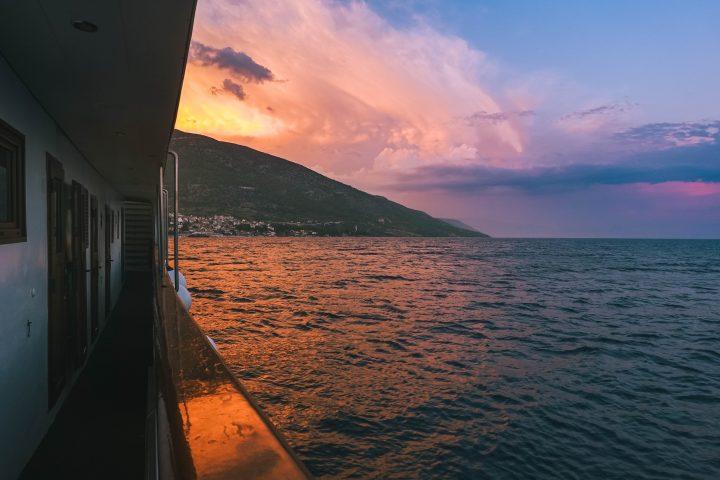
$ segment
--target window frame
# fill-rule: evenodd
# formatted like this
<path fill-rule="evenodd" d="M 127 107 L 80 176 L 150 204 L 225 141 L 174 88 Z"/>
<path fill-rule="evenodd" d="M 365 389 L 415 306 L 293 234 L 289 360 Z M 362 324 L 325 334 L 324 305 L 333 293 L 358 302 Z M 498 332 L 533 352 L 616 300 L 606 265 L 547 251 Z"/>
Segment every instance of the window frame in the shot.
<path fill-rule="evenodd" d="M 0 245 L 5 244 L 27 242 L 26 216 L 25 169 L 25 136 L 7 123 L 0 119 L 0 145 L 10 151 L 12 155 L 8 171 L 9 202 L 8 206 L 9 222 L 0 222 Z"/>

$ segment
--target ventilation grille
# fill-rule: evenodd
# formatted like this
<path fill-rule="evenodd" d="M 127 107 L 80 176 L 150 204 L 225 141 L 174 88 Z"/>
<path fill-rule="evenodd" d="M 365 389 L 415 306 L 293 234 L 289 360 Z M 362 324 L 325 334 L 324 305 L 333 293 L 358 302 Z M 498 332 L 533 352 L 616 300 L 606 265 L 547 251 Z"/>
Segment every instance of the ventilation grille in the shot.
<path fill-rule="evenodd" d="M 123 220 L 124 240 L 123 244 L 124 262 L 125 270 L 130 271 L 148 271 L 151 267 L 152 244 L 153 234 L 153 223 L 152 208 L 149 203 L 133 202 L 125 202 Z"/>

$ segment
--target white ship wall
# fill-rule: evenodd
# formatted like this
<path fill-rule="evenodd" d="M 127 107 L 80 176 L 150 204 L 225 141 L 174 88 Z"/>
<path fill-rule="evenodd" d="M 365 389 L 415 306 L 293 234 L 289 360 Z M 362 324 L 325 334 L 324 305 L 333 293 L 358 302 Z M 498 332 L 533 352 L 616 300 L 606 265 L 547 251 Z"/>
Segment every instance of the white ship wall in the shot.
<path fill-rule="evenodd" d="M 104 217 L 105 203 L 119 213 L 123 198 L 82 156 L 12 71 L 0 55 L 0 118 L 25 135 L 27 241 L 20 243 L 0 244 L 0 453 L 0 479 L 17 477 L 46 432 L 64 397 L 48 412 L 47 322 L 48 318 L 47 232 L 46 203 L 46 153 L 50 153 L 64 165 L 66 182 L 78 181 L 97 197 L 100 217 Z M 117 300 L 121 287 L 121 239 L 116 239 L 112 245 L 112 304 Z M 100 327 L 104 327 L 104 270 L 101 270 L 99 288 Z M 99 236 L 99 258 L 102 266 L 104 260 L 104 229 L 109 227 L 102 218 Z M 27 321 L 32 322 L 29 337 Z M 89 292 L 90 278 L 88 273 L 87 283 Z M 65 389 L 66 394 L 72 382 Z M 89 248 L 87 261 L 89 266 Z"/>

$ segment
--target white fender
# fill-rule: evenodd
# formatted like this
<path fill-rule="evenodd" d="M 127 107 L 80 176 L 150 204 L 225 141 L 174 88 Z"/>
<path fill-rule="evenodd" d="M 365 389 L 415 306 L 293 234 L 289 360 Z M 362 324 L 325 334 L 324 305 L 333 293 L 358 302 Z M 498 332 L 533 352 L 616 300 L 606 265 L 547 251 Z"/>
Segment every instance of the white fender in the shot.
<path fill-rule="evenodd" d="M 181 287 L 187 287 L 187 284 L 185 276 L 180 271 L 179 274 L 179 282 Z M 168 272 L 170 279 L 170 280 L 174 287 L 175 278 L 174 277 L 174 273 L 172 269 L 168 270 Z"/>
<path fill-rule="evenodd" d="M 181 284 L 180 288 L 178 289 L 177 293 L 181 301 L 187 310 L 189 311 L 191 307 L 192 303 L 192 299 L 190 293 L 185 286 Z"/>

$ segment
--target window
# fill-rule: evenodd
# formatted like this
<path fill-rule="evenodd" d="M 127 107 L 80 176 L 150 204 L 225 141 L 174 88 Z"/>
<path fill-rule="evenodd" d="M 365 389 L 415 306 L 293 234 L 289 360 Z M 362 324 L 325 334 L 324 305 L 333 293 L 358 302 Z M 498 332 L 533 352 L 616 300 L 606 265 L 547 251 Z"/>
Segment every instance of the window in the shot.
<path fill-rule="evenodd" d="M 0 120 L 0 244 L 7 243 L 21 242 L 26 240 L 25 209 L 25 182 L 24 177 L 25 169 L 24 146 L 25 140 L 23 135 L 5 123 Z"/>

